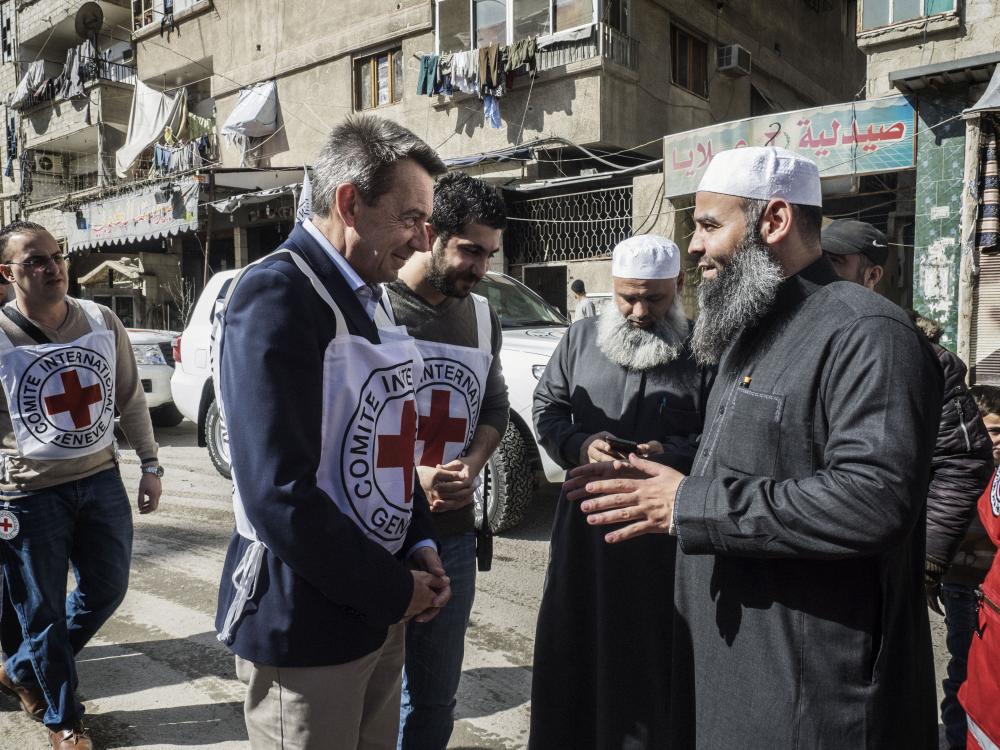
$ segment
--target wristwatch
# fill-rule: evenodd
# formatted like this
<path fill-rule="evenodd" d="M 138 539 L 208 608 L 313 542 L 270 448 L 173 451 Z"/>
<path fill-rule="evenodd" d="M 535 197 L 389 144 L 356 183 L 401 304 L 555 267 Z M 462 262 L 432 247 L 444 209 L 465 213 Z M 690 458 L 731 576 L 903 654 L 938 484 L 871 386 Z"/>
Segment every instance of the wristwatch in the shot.
<path fill-rule="evenodd" d="M 141 467 L 141 472 L 145 474 L 149 474 L 158 477 L 162 477 L 164 474 L 164 470 L 162 466 L 158 464 L 154 464 L 150 465 L 146 465 Z"/>

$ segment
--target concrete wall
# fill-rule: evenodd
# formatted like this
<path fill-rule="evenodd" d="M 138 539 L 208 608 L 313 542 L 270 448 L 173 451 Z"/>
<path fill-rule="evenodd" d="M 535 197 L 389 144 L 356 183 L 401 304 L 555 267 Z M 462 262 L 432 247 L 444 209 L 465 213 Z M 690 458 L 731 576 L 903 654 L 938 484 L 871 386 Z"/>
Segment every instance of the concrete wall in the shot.
<path fill-rule="evenodd" d="M 212 9 L 184 19 L 168 42 L 157 36 L 137 38 L 138 63 L 142 79 L 172 86 L 210 76 L 220 124 L 236 104 L 239 86 L 276 77 L 283 128 L 261 151 L 262 166 L 294 166 L 313 159 L 330 127 L 353 110 L 353 58 L 401 43 L 405 67 L 403 101 L 374 111 L 407 125 L 448 157 L 477 153 L 555 133 L 581 144 L 623 148 L 658 139 L 664 134 L 749 115 L 751 80 L 780 108 L 848 100 L 863 76 L 864 58 L 847 42 L 853 38 L 854 5 L 848 1 L 831 12 L 815 13 L 799 0 L 783 0 L 749 9 L 703 0 L 632 0 L 632 35 L 640 42 L 637 73 L 594 57 L 544 72 L 533 83 L 523 77 L 501 103 L 503 126 L 497 130 L 484 126 L 481 101 L 473 97 L 427 97 L 415 95 L 420 54 L 434 51 L 433 3 L 426 0 L 342 0 L 342 12 L 318 15 L 309 0 L 217 0 Z M 753 53 L 753 76 L 731 79 L 714 71 L 715 45 L 709 44 L 710 97 L 707 101 L 670 83 L 669 30 L 671 19 L 718 43 L 740 42 Z M 239 164 L 236 150 L 222 149 L 226 166 Z M 656 155 L 659 143 L 651 143 L 645 151 Z"/>
<path fill-rule="evenodd" d="M 995 21 L 1000 15 L 1000 0 L 967 0 L 958 3 L 959 14 L 926 23 L 922 21 L 875 31 L 858 33 L 858 44 L 868 53 L 867 82 L 867 97 L 871 98 L 896 92 L 889 82 L 889 73 L 994 52 L 1000 49 L 1000 25 Z"/>

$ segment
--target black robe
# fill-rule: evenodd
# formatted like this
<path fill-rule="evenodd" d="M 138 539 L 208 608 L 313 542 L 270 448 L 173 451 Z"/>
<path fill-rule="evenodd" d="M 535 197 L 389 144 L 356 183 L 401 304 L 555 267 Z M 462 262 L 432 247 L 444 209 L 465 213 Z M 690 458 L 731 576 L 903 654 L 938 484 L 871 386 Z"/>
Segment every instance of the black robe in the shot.
<path fill-rule="evenodd" d="M 650 535 L 619 545 L 607 545 L 602 538 L 610 529 L 589 526 L 578 505 L 560 497 L 554 520 L 549 564 L 536 633 L 532 691 L 530 749 L 535 750 L 652 750 L 665 747 L 668 720 L 673 581 L 676 540 L 666 535 Z M 587 318 L 573 324 L 555 352 L 535 391 L 534 419 L 543 448 L 566 469 L 576 465 L 582 443 L 589 436 L 602 430 L 638 442 L 659 439 L 667 449 L 662 460 L 686 472 L 691 465 L 712 375 L 699 369 L 687 353 L 671 364 L 648 373 L 632 372 L 610 362 L 596 345 L 598 318 Z"/>
<path fill-rule="evenodd" d="M 746 748 L 768 750 L 929 750 L 938 746 L 932 651 L 923 583 L 925 498 L 941 407 L 942 377 L 936 357 L 900 308 L 858 285 L 837 281 L 829 262 L 822 258 L 782 284 L 775 308 L 759 326 L 742 334 L 722 359 L 708 405 L 708 417 L 694 468 L 676 495 L 675 518 L 679 544 L 676 575 L 671 750 Z"/>

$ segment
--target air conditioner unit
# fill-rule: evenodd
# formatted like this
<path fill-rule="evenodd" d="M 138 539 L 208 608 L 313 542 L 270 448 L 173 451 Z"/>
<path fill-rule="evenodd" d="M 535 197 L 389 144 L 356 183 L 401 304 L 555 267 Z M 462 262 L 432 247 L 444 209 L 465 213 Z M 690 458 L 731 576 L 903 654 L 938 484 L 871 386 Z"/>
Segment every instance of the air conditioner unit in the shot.
<path fill-rule="evenodd" d="M 63 173 L 63 158 L 61 154 L 49 153 L 36 153 L 34 156 L 34 172 L 37 174 L 44 174 L 62 177 Z"/>
<path fill-rule="evenodd" d="M 719 71 L 731 77 L 736 77 L 749 75 L 751 71 L 751 56 L 748 50 L 737 44 L 719 46 L 717 50 L 717 66 Z"/>

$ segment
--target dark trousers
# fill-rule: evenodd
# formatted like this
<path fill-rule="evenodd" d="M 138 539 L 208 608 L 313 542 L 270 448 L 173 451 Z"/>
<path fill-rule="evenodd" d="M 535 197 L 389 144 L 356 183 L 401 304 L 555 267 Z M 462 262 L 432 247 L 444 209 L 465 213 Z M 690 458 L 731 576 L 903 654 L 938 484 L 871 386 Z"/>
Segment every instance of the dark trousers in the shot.
<path fill-rule="evenodd" d="M 947 631 L 946 644 L 950 657 L 947 667 L 947 676 L 942 683 L 944 697 L 941 703 L 941 719 L 945 729 L 946 740 L 950 750 L 966 748 L 967 726 L 966 715 L 957 698 L 958 690 L 966 679 L 969 648 L 977 622 L 977 600 L 974 586 L 947 583 L 942 585 L 941 597 L 944 606 Z"/>

